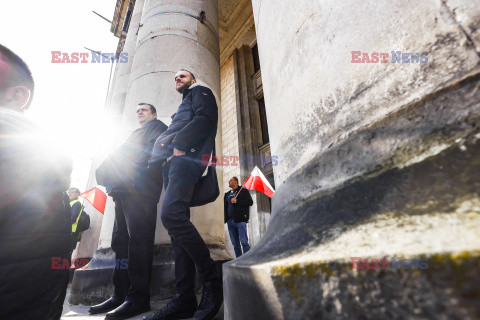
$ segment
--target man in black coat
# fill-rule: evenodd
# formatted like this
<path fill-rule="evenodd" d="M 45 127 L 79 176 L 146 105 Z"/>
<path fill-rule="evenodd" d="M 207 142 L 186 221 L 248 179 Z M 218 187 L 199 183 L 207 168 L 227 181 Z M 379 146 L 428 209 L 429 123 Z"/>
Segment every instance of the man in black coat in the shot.
<path fill-rule="evenodd" d="M 151 160 L 152 165 L 163 167 L 163 175 L 165 188 L 165 195 L 162 202 L 161 211 L 162 222 L 171 237 L 174 250 L 176 283 L 177 294 L 169 304 L 144 319 L 154 320 L 165 319 L 180 319 L 192 317 L 196 320 L 212 319 L 218 311 L 223 301 L 222 280 L 216 269 L 215 264 L 204 241 L 190 220 L 190 212 L 189 208 L 195 185 L 204 172 L 206 167 L 201 164 L 201 155 L 211 153 L 214 147 L 218 118 L 218 111 L 215 98 L 211 90 L 203 86 L 198 85 L 193 74 L 186 70 L 181 70 L 175 75 L 176 90 L 183 95 L 183 99 L 168 129 L 156 141 Z M 204 282 L 202 299 L 198 307 L 194 290 L 195 280 L 196 268 Z"/>
<path fill-rule="evenodd" d="M 224 194 L 224 217 L 227 224 L 231 241 L 237 258 L 242 255 L 242 246 L 243 248 L 243 254 L 249 251 L 250 247 L 248 242 L 247 227 L 246 223 L 249 221 L 249 207 L 253 205 L 253 201 L 248 190 L 240 187 L 238 183 L 238 177 L 232 177 L 229 181 L 229 186 L 232 190 Z"/>
<path fill-rule="evenodd" d="M 68 282 L 71 248 L 71 239 L 70 208 L 65 190 L 69 187 L 73 161 L 44 143 L 36 125 L 21 114 L 29 107 L 34 90 L 33 79 L 28 67 L 18 56 L 0 44 L 0 320 L 60 320 Z"/>
<path fill-rule="evenodd" d="M 150 303 L 149 286 L 152 269 L 154 240 L 156 223 L 157 206 L 162 188 L 161 170 L 148 167 L 148 161 L 154 144 L 158 136 L 168 128 L 164 123 L 156 119 L 157 115 L 155 107 L 150 104 L 140 103 L 137 107 L 137 118 L 141 127 L 134 131 L 123 145 L 100 165 L 96 172 L 97 183 L 106 187 L 108 194 L 113 197 L 115 204 L 115 219 L 112 237 L 112 248 L 115 253 L 116 261 L 123 261 L 116 265 L 113 276 L 113 282 L 115 287 L 113 296 L 101 304 L 91 307 L 89 311 L 92 314 L 107 312 L 105 319 L 126 319 L 150 310 Z M 128 267 L 124 268 L 124 260 L 128 260 Z"/>

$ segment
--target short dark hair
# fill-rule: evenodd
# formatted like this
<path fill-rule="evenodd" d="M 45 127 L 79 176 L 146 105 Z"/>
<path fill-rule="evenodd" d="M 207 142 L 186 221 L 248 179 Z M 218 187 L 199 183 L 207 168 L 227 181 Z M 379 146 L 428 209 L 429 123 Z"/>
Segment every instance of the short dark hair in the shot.
<path fill-rule="evenodd" d="M 156 113 L 157 113 L 157 111 L 155 107 L 151 104 L 140 102 L 142 103 L 137 104 L 140 105 L 148 105 L 150 107 L 150 111 L 153 113 L 151 114 Z"/>
<path fill-rule="evenodd" d="M 23 86 L 30 90 L 30 98 L 27 104 L 23 109 L 25 110 L 30 107 L 34 92 L 34 81 L 30 70 L 27 64 L 16 54 L 6 47 L 0 44 L 0 52 L 8 61 L 12 67 L 12 70 L 10 74 L 7 78 L 7 86 Z M 1 91 L 7 88 L 0 88 L 0 92 Z"/>
<path fill-rule="evenodd" d="M 238 179 L 235 175 L 234 177 L 231 178 L 236 181 L 238 184 Z"/>
<path fill-rule="evenodd" d="M 189 73 L 190 73 L 190 74 L 195 81 L 196 79 L 193 73 L 190 71 L 186 69 L 180 69 L 180 71 L 185 71 Z"/>
<path fill-rule="evenodd" d="M 80 194 L 80 190 L 78 188 L 72 187 L 68 190 L 70 191 L 71 190 L 75 192 L 76 193 Z"/>

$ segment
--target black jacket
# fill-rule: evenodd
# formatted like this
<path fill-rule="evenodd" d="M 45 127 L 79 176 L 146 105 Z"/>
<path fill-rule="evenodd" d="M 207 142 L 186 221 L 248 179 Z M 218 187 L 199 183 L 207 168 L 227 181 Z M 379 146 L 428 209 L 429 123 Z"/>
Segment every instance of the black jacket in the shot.
<path fill-rule="evenodd" d="M 163 162 L 173 154 L 173 148 L 186 152 L 185 156 L 195 160 L 201 166 L 200 159 L 202 154 L 209 154 L 212 152 L 217 129 L 218 117 L 218 110 L 215 98 L 211 90 L 203 86 L 198 85 L 194 85 L 183 92 L 183 99 L 175 114 L 172 117 L 172 122 L 167 130 L 160 135 L 155 143 L 150 162 L 151 163 Z"/>
<path fill-rule="evenodd" d="M 69 187 L 73 161 L 57 150 L 56 146 L 48 146 L 37 132 L 34 124 L 18 113 L 0 107 L 0 306 L 0 319 L 37 319 L 41 320 L 54 318 L 53 314 L 61 312 L 69 275 L 69 269 L 56 270 L 52 269 L 52 258 L 65 259 L 69 260 L 71 252 L 71 215 L 68 197 L 64 191 Z"/>
<path fill-rule="evenodd" d="M 234 206 L 234 216 L 233 218 L 235 223 L 242 222 L 248 222 L 249 218 L 249 207 L 253 205 L 253 201 L 251 195 L 247 189 L 242 188 L 238 194 L 236 200 L 237 198 L 237 203 L 233 204 Z M 224 220 L 226 224 L 228 217 L 228 196 L 229 192 L 225 193 L 224 198 Z M 234 192 L 238 192 L 238 189 Z M 238 188 L 241 188 L 240 185 Z"/>
<path fill-rule="evenodd" d="M 148 162 L 154 144 L 159 135 L 167 129 L 167 126 L 159 120 L 154 120 L 145 124 L 133 132 L 129 137 L 126 142 L 102 163 L 96 171 L 96 175 L 97 183 L 106 187 L 107 193 L 112 196 L 118 193 L 129 193 L 150 198 L 158 201 L 162 188 L 162 180 L 160 168 L 148 167 Z"/>

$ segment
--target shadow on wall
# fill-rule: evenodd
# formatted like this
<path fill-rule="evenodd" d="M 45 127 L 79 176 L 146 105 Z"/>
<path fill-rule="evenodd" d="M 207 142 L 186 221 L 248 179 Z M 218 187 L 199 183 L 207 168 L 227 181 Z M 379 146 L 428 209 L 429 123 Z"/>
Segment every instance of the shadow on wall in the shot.
<path fill-rule="evenodd" d="M 480 76 L 477 76 L 409 107 L 372 128 L 367 129 L 320 155 L 309 164 L 293 175 L 278 189 L 274 198 L 272 218 L 265 234 L 251 255 L 259 263 L 270 261 L 275 257 L 287 256 L 296 252 L 303 247 L 312 247 L 336 238 L 353 226 L 365 223 L 379 214 L 393 212 L 397 215 L 419 215 L 436 212 L 447 213 L 455 210 L 462 198 L 476 197 L 480 176 L 480 163 L 474 159 L 480 156 L 477 136 L 480 129 L 480 92 L 477 88 Z M 334 173 L 345 173 L 350 177 L 359 174 L 358 178 L 353 178 L 337 189 L 322 191 L 321 185 L 335 178 Z M 440 148 L 438 155 L 430 156 L 428 152 Z M 312 186 L 318 186 L 319 192 L 312 193 Z M 312 194 L 307 198 L 303 194 Z"/>
<path fill-rule="evenodd" d="M 436 318 L 440 315 L 450 318 L 478 318 L 480 307 L 477 302 L 480 296 L 479 252 L 465 252 L 454 255 L 449 254 L 423 255 L 414 258 L 423 259 L 428 258 L 428 268 L 424 270 L 416 269 L 374 269 L 352 270 L 352 262 L 337 262 L 334 269 L 330 263 L 312 262 L 283 266 L 280 262 L 272 266 L 261 265 L 262 262 L 270 262 L 299 253 L 306 249 L 334 240 L 351 227 L 364 223 L 381 213 L 394 211 L 397 217 L 430 214 L 447 215 L 458 209 L 458 200 L 477 196 L 480 179 L 480 141 L 472 134 L 465 144 L 467 150 L 455 146 L 434 157 L 403 169 L 393 169 L 367 181 L 351 184 L 331 195 L 310 202 L 294 211 L 284 212 L 290 221 L 298 221 L 288 230 L 280 223 L 269 225 L 270 236 L 266 236 L 259 245 L 244 256 L 228 264 L 224 273 L 224 290 L 228 304 L 225 310 L 227 319 L 319 319 L 371 319 L 394 318 Z M 389 238 L 381 239 L 388 246 Z M 480 129 L 480 121 L 475 125 Z M 439 234 L 442 238 L 449 235 Z M 335 227 L 336 233 L 330 233 Z"/>

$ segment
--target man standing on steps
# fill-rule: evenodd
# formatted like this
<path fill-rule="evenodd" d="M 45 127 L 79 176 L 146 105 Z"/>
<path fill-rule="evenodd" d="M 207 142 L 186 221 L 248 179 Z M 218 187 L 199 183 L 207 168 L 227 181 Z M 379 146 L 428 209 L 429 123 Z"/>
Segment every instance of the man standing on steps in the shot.
<path fill-rule="evenodd" d="M 205 320 L 212 319 L 218 311 L 223 301 L 222 280 L 208 249 L 204 241 L 190 220 L 190 212 L 189 207 L 195 185 L 207 167 L 201 165 L 201 155 L 211 153 L 214 146 L 218 120 L 218 111 L 215 98 L 211 90 L 197 84 L 194 75 L 189 71 L 182 69 L 175 76 L 176 90 L 183 95 L 183 100 L 173 117 L 171 125 L 156 141 L 150 162 L 155 166 L 163 167 L 163 173 L 165 192 L 161 208 L 161 216 L 163 224 L 171 237 L 175 257 L 176 295 L 166 306 L 144 319 L 151 320 L 182 319 L 192 317 L 196 320 Z M 203 281 L 203 292 L 201 301 L 197 308 L 197 301 L 194 290 L 195 278 L 195 269 L 197 269 Z"/>
<path fill-rule="evenodd" d="M 166 125 L 157 119 L 156 109 L 153 105 L 145 103 L 139 103 L 136 111 L 138 121 L 141 127 L 134 131 L 123 145 L 100 165 L 96 172 L 97 183 L 106 187 L 107 193 L 112 196 L 115 203 L 115 218 L 112 239 L 112 248 L 115 253 L 116 261 L 128 261 L 128 268 L 121 264 L 116 266 L 113 274 L 114 292 L 113 296 L 101 304 L 91 307 L 89 312 L 93 314 L 111 311 L 106 314 L 105 320 L 126 319 L 150 310 L 150 302 L 149 285 L 152 271 L 153 251 L 157 211 L 157 206 L 162 188 L 161 170 L 148 167 L 148 163 L 154 143 L 159 135 L 167 129 Z"/>

